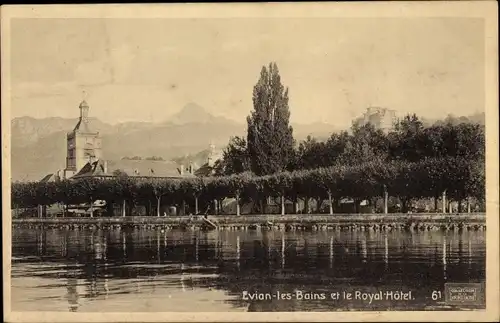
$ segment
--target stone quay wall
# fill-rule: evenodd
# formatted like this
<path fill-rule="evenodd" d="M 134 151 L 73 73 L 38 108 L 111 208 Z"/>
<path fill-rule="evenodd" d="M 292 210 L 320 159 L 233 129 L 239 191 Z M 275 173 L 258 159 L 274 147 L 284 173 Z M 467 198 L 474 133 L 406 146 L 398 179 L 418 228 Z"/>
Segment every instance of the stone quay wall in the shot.
<path fill-rule="evenodd" d="M 336 214 L 332 215 L 318 214 L 310 214 L 278 215 L 274 214 L 262 215 L 249 215 L 201 216 L 153 217 L 149 216 L 145 217 L 112 217 L 32 218 L 12 219 L 13 227 L 76 229 L 93 228 L 139 228 L 168 230 L 173 229 L 194 230 L 198 229 L 205 230 L 265 230 L 298 231 L 355 230 L 366 231 L 372 230 L 379 231 L 404 230 L 418 231 L 443 230 L 447 231 L 474 230 L 486 230 L 486 213 L 470 213 L 452 214 L 430 213 L 398 214 Z"/>

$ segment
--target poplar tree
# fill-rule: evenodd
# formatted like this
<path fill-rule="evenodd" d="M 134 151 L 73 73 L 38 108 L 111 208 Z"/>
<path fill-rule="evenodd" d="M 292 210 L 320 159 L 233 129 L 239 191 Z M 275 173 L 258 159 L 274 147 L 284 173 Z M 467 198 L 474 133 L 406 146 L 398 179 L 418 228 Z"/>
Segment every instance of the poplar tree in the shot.
<path fill-rule="evenodd" d="M 247 117 L 248 129 L 247 135 L 248 155 L 251 161 L 251 170 L 258 175 L 264 175 L 284 171 L 293 155 L 294 145 L 293 130 L 289 123 L 290 114 L 288 104 L 289 99 L 288 94 L 288 89 L 283 86 L 277 65 L 271 62 L 268 67 L 263 66 L 260 74 L 260 78 L 254 88 L 253 93 L 253 103 L 254 109 L 249 117 Z"/>

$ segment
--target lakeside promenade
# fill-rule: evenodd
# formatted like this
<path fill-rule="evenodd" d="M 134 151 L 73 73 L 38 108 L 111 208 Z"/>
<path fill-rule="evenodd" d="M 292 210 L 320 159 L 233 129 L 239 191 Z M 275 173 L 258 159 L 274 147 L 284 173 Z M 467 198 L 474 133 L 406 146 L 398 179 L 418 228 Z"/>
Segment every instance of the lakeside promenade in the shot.
<path fill-rule="evenodd" d="M 113 227 L 132 227 L 174 229 L 195 229 L 246 230 L 265 229 L 290 231 L 299 230 L 315 231 L 320 230 L 344 230 L 348 229 L 371 230 L 386 230 L 399 229 L 422 230 L 483 230 L 486 226 L 486 213 L 446 213 L 411 213 L 407 214 L 397 213 L 390 214 L 336 214 L 332 215 L 316 214 L 305 214 L 282 215 L 275 214 L 253 215 L 210 215 L 206 217 L 202 215 L 192 216 L 168 216 L 164 217 L 146 216 L 102 217 L 91 217 L 23 218 L 12 219 L 12 226 L 45 227 L 64 227 L 69 228 L 92 227 L 106 228 Z"/>

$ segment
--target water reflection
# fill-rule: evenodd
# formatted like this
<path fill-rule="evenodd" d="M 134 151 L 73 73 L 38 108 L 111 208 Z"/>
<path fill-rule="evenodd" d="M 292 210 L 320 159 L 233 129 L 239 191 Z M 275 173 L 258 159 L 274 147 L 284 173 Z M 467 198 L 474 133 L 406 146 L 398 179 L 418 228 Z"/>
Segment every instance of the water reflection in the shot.
<path fill-rule="evenodd" d="M 39 231 L 16 228 L 13 232 L 13 248 L 12 289 L 14 310 L 46 310 L 53 307 L 68 311 L 110 311 L 120 304 L 123 311 L 165 311 L 169 303 L 180 311 L 224 311 L 228 308 L 252 311 L 289 311 L 371 309 L 404 309 L 445 308 L 428 297 L 432 290 L 442 290 L 444 282 L 482 282 L 485 275 L 485 232 L 444 233 L 440 232 L 318 232 L 314 233 L 254 232 L 220 231 L 222 232 L 139 230 L 53 230 Z M 317 294 L 356 289 L 376 292 L 381 289 L 411 290 L 416 297 L 414 302 L 407 303 L 381 302 L 369 305 L 361 302 L 303 299 L 273 299 L 265 301 L 243 299 L 242 293 L 268 293 L 273 295 L 299 292 Z"/>
<path fill-rule="evenodd" d="M 79 303 L 79 295 L 81 292 L 77 289 L 78 287 L 78 280 L 75 276 L 71 275 L 68 275 L 66 287 L 67 287 L 67 294 L 66 296 L 68 301 L 69 307 L 69 311 L 74 312 L 78 311 Z"/>
<path fill-rule="evenodd" d="M 446 279 L 446 275 L 447 255 L 447 251 L 446 236 L 444 236 L 443 239 L 442 259 L 443 267 L 443 277 L 445 281 Z"/>

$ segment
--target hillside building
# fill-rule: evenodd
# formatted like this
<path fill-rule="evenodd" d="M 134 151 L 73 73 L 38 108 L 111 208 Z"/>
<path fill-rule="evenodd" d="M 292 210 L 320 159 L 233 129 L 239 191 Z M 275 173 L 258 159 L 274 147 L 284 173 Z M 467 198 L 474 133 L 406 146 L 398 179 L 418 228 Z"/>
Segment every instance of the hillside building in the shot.
<path fill-rule="evenodd" d="M 397 120 L 395 110 L 391 110 L 386 108 L 373 107 L 369 107 L 365 113 L 357 120 L 358 125 L 362 126 L 367 124 L 371 124 L 376 128 L 374 129 L 379 129 L 387 133 L 388 132 L 394 129 L 394 125 Z"/>
<path fill-rule="evenodd" d="M 217 161 L 223 157 L 223 153 L 221 150 L 217 150 L 214 144 L 212 142 L 209 149 L 207 158 L 207 162 L 195 170 L 195 175 L 201 177 L 205 177 L 210 176 L 214 174 L 214 168 Z"/>

